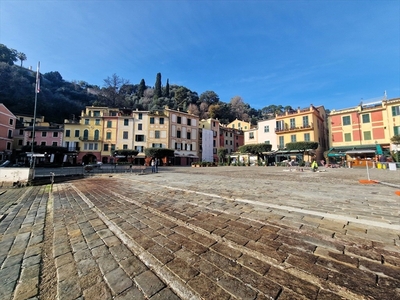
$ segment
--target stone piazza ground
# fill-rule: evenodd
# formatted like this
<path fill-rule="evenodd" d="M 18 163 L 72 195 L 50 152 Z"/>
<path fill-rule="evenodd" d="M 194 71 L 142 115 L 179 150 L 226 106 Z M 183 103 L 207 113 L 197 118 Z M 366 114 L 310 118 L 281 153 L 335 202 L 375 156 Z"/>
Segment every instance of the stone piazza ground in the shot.
<path fill-rule="evenodd" d="M 330 299 L 400 299 L 400 170 L 364 169 L 322 169 L 318 172 L 291 170 L 281 167 L 161 167 L 158 172 L 89 175 L 84 178 L 60 183 L 0 190 L 0 299 L 164 299 L 168 300 L 181 299 Z"/>

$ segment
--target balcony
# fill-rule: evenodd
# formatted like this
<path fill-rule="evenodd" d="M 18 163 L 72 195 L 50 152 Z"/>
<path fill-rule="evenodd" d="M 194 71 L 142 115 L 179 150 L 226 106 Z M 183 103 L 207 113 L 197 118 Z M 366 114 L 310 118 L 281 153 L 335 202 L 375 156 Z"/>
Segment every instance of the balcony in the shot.
<path fill-rule="evenodd" d="M 275 133 L 284 133 L 291 132 L 306 131 L 313 130 L 314 128 L 313 123 L 310 124 L 296 127 L 288 127 L 284 126 L 287 128 L 277 128 L 275 129 Z"/>
<path fill-rule="evenodd" d="M 100 137 L 86 136 L 83 136 L 79 137 L 79 140 L 82 141 L 93 142 L 97 142 L 101 141 L 101 138 Z"/>

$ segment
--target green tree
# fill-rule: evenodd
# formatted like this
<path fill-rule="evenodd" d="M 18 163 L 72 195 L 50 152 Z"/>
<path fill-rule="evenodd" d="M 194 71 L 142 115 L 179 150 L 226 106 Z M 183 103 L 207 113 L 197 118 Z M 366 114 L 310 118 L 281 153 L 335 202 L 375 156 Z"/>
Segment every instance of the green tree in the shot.
<path fill-rule="evenodd" d="M 219 96 L 213 91 L 207 91 L 203 93 L 202 93 L 199 98 L 199 100 L 202 104 L 204 102 L 208 104 L 208 105 L 217 104 L 220 100 Z"/>
<path fill-rule="evenodd" d="M 144 96 L 144 92 L 147 88 L 145 82 L 145 81 L 146 80 L 142 79 L 139 84 L 139 86 L 137 92 L 138 97 L 141 98 Z"/>
<path fill-rule="evenodd" d="M 288 143 L 285 145 L 287 150 L 289 151 L 294 150 L 296 150 L 302 153 L 303 157 L 303 161 L 304 159 L 304 153 L 308 150 L 316 150 L 318 147 L 318 142 L 309 142 L 301 141 L 303 142 L 298 142 Z"/>
<path fill-rule="evenodd" d="M 257 158 L 260 159 L 260 158 L 264 159 L 264 155 L 263 153 L 271 151 L 272 147 L 272 145 L 270 144 L 264 143 L 261 143 L 257 144 L 251 144 L 243 145 L 238 148 L 238 151 L 241 153 L 249 153 L 255 155 L 257 155 Z"/>
<path fill-rule="evenodd" d="M 133 157 L 137 156 L 139 152 L 137 150 L 129 149 L 124 149 L 122 150 L 116 150 L 113 154 L 114 157 L 119 156 L 123 156 L 125 157 L 120 160 L 122 161 L 128 161 L 128 158 L 132 159 Z"/>
<path fill-rule="evenodd" d="M 0 62 L 4 62 L 10 65 L 12 65 L 18 60 L 17 55 L 17 51 L 13 49 L 11 49 L 7 47 L 3 44 L 0 44 Z"/>
<path fill-rule="evenodd" d="M 148 157 L 164 158 L 165 157 L 173 157 L 174 155 L 175 150 L 174 149 L 162 148 L 154 148 L 150 147 L 145 149 L 145 155 Z"/>
<path fill-rule="evenodd" d="M 21 62 L 20 66 L 22 67 L 23 63 L 23 61 L 27 60 L 27 56 L 23 53 L 22 52 L 18 52 L 16 56 L 17 56 L 17 57 L 20 61 Z"/>
<path fill-rule="evenodd" d="M 164 97 L 168 97 L 169 99 L 170 95 L 170 90 L 169 79 L 167 79 L 167 80 L 164 93 Z"/>
<path fill-rule="evenodd" d="M 155 85 L 154 92 L 154 98 L 157 98 L 155 99 L 162 97 L 162 93 L 161 78 L 161 73 L 157 73 Z"/>
<path fill-rule="evenodd" d="M 396 145 L 396 162 L 399 162 L 399 148 L 398 150 L 400 143 L 400 135 L 396 135 L 394 136 L 390 139 L 392 143 Z"/>
<path fill-rule="evenodd" d="M 219 162 L 224 163 L 225 158 L 228 152 L 228 150 L 226 148 L 222 147 L 217 149 L 217 154 L 219 161 Z"/>

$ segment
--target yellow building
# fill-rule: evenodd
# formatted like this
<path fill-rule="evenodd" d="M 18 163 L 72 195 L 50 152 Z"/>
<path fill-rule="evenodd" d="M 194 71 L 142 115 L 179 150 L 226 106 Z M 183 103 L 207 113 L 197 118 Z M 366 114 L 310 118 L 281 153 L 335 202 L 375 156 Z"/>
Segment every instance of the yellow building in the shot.
<path fill-rule="evenodd" d="M 276 127 L 275 131 L 277 136 L 278 147 L 281 153 L 281 158 L 284 157 L 289 158 L 291 154 L 299 159 L 304 159 L 304 161 L 310 161 L 311 157 L 315 157 L 318 161 L 324 159 L 323 154 L 326 149 L 327 151 L 328 143 L 328 135 L 326 122 L 326 113 L 323 106 L 314 107 L 312 104 L 311 106 L 303 109 L 298 108 L 297 110 L 287 111 L 282 114 L 276 115 Z M 318 147 L 315 151 L 307 151 L 304 153 L 306 157 L 300 157 L 302 153 L 295 154 L 285 153 L 286 144 L 296 142 L 318 142 Z"/>
<path fill-rule="evenodd" d="M 235 129 L 244 130 L 242 131 L 249 130 L 251 127 L 251 123 L 249 122 L 244 122 L 246 121 L 236 119 L 227 125 L 226 126 L 226 127 Z"/>

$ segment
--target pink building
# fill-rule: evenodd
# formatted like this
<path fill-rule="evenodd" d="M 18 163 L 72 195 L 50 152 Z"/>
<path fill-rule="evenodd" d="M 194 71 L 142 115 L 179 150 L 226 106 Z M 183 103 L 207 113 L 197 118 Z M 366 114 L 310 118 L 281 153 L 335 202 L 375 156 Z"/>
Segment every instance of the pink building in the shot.
<path fill-rule="evenodd" d="M 0 161 L 2 161 L 10 158 L 12 153 L 13 135 L 15 129 L 16 119 L 15 115 L 6 108 L 4 104 L 0 103 Z"/>

